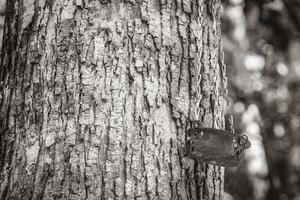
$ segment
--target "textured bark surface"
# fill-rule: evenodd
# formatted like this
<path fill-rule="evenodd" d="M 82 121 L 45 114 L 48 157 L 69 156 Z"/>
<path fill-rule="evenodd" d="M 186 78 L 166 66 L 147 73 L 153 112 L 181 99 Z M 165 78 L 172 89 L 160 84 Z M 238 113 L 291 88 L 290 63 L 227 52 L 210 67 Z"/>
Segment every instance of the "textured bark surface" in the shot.
<path fill-rule="evenodd" d="M 193 0 L 175 1 L 157 0 L 151 1 L 129 0 L 124 1 L 114 0 L 9 0 L 7 7 L 7 18 L 5 26 L 1 63 L 0 108 L 0 159 L 0 200 L 69 199 L 204 199 L 223 199 L 223 168 L 199 164 L 187 158 L 185 150 L 186 130 L 196 124 L 208 127 L 223 128 L 226 105 L 226 80 L 220 44 L 219 0 Z"/>

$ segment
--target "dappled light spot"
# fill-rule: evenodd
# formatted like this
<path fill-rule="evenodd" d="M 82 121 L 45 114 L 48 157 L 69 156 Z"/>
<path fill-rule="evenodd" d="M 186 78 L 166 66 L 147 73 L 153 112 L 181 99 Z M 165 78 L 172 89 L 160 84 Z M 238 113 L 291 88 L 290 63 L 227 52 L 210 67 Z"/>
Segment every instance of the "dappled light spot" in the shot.
<path fill-rule="evenodd" d="M 282 124 L 280 123 L 278 123 L 274 125 L 273 130 L 274 133 L 276 137 L 280 138 L 284 137 L 286 133 L 284 128 Z"/>
<path fill-rule="evenodd" d="M 257 54 L 251 53 L 247 55 L 246 55 L 244 59 L 244 64 L 247 69 L 253 71 L 259 71 L 263 69 L 265 65 L 265 60 L 263 56 Z"/>

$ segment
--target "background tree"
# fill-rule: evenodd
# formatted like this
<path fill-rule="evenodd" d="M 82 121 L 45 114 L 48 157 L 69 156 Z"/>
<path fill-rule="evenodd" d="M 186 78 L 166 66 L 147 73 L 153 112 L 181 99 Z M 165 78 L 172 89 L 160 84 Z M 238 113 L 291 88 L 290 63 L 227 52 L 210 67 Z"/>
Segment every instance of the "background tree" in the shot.
<path fill-rule="evenodd" d="M 4 21 L 5 9 L 6 5 L 5 7 L 5 2 L 4 0 L 0 0 L 0 54 L 1 52 L 2 40 L 3 36 L 2 36 Z"/>
<path fill-rule="evenodd" d="M 155 1 L 63 0 L 50 1 L 42 0 L 9 0 L 7 4 L 1 60 L 0 121 L 0 169 L 1 175 L 0 198 L 4 200 L 53 199 L 223 199 L 223 169 L 215 166 L 199 165 L 187 158 L 184 150 L 186 138 L 186 130 L 194 124 L 209 127 L 224 128 L 224 115 L 227 105 L 225 68 L 223 64 L 220 42 L 220 0 Z"/>

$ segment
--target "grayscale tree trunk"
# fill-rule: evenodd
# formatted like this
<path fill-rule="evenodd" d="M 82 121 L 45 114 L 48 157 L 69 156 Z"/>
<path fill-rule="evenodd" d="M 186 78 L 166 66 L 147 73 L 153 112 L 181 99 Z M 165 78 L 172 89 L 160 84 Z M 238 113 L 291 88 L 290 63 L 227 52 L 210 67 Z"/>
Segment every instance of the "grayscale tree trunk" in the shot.
<path fill-rule="evenodd" d="M 69 200 L 127 199 L 144 200 L 157 199 L 186 200 L 223 199 L 223 180 L 224 168 L 198 163 L 186 156 L 186 130 L 195 124 L 208 127 L 224 128 L 224 115 L 227 108 L 226 80 L 220 41 L 220 0 L 156 0 L 150 1 L 129 0 L 8 0 L 0 69 L 0 159 L 0 200 Z"/>

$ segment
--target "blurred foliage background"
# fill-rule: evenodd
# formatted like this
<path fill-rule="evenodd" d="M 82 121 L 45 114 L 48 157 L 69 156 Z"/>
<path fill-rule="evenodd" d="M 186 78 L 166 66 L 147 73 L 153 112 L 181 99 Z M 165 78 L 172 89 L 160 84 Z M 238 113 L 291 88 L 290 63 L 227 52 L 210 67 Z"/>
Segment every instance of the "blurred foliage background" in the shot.
<path fill-rule="evenodd" d="M 225 200 L 300 200 L 300 69 L 300 0 L 223 0 L 222 15 L 223 47 L 228 78 L 229 95 L 236 132 L 246 134 L 251 141 L 252 147 L 245 154 L 245 159 L 238 167 L 226 169 L 225 184 Z M 5 0 L 0 0 L 0 45 L 1 47 L 5 10 Z"/>
<path fill-rule="evenodd" d="M 227 199 L 244 200 L 248 199 L 265 200 L 300 200 L 300 78 L 300 0 L 224 0 L 222 13 L 223 21 L 222 27 L 223 33 L 223 45 L 229 85 L 229 95 L 231 103 L 231 111 L 234 116 L 235 128 L 237 132 L 246 134 L 252 142 L 252 148 L 245 153 L 245 160 L 238 168 L 226 169 L 225 190 L 227 194 Z"/>

